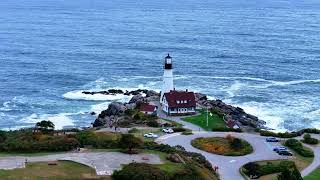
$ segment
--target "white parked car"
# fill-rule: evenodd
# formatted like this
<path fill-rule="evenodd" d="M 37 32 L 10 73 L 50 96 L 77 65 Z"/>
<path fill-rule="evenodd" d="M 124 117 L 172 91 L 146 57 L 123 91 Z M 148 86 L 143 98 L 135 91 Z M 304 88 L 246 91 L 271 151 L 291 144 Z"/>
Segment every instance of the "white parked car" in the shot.
<path fill-rule="evenodd" d="M 145 136 L 143 137 L 152 138 L 157 138 L 159 136 L 153 133 L 148 133 L 143 135 Z"/>
<path fill-rule="evenodd" d="M 168 133 L 174 133 L 173 129 L 169 128 L 164 128 L 166 129 L 162 129 L 163 132 Z"/>

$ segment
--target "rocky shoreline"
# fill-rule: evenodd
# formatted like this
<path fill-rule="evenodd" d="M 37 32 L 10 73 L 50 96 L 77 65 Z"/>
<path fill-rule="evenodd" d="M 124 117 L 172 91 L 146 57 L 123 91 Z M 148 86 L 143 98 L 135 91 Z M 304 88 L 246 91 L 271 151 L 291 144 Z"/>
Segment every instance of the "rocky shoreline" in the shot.
<path fill-rule="evenodd" d="M 131 117 L 126 114 L 126 111 L 135 109 L 139 103 L 143 103 L 158 102 L 161 95 L 156 91 L 144 89 L 140 89 L 132 91 L 126 91 L 115 89 L 111 89 L 106 91 L 92 92 L 85 91 L 81 93 L 94 95 L 94 94 L 117 95 L 115 94 L 134 95 L 128 103 L 113 102 L 109 105 L 107 109 L 101 112 L 96 119 L 93 124 L 94 127 L 102 127 L 100 126 L 109 127 L 124 127 L 130 124 L 134 121 Z M 215 110 L 218 114 L 223 114 L 226 119 L 226 121 L 230 120 L 234 121 L 242 127 L 261 128 L 265 128 L 266 122 L 258 119 L 258 117 L 252 115 L 245 112 L 242 108 L 229 105 L 225 103 L 218 99 L 216 100 L 208 100 L 206 95 L 201 93 L 195 93 L 196 101 L 198 107 L 211 109 Z"/>

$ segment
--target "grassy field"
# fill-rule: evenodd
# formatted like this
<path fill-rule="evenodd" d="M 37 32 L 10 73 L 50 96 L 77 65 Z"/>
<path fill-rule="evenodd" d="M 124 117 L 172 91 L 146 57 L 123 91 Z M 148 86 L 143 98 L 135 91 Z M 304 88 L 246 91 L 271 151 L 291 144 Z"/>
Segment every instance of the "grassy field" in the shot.
<path fill-rule="evenodd" d="M 318 168 L 305 177 L 304 176 L 304 180 L 319 180 L 320 178 L 320 167 L 318 167 Z"/>
<path fill-rule="evenodd" d="M 25 156 L 29 157 L 38 156 L 44 156 L 48 155 L 57 154 L 68 153 L 66 152 L 44 152 L 28 153 L 16 153 L 12 152 L 14 153 L 4 152 L 0 152 L 0 157 L 15 156 Z"/>
<path fill-rule="evenodd" d="M 230 142 L 227 138 L 221 137 L 212 137 L 208 138 L 197 138 L 193 140 L 192 140 L 191 144 L 195 147 L 202 150 L 215 154 L 217 154 L 227 156 L 240 156 L 252 153 L 253 149 L 251 145 L 246 141 L 245 140 L 241 140 L 242 147 L 237 149 L 236 149 L 232 147 Z"/>
<path fill-rule="evenodd" d="M 207 120 L 206 122 L 207 114 L 206 110 L 201 110 L 199 111 L 200 115 L 196 116 L 188 117 L 184 119 L 186 121 L 197 125 L 204 129 L 208 130 L 212 130 L 214 128 L 225 128 L 226 126 L 225 121 L 224 123 L 223 117 L 222 117 L 217 114 L 213 112 L 211 112 L 212 116 L 210 116 L 210 112 L 209 111 L 208 120 L 208 127 L 207 124 Z"/>
<path fill-rule="evenodd" d="M 27 164 L 26 168 L 17 169 L 11 170 L 0 170 L 0 179 L 11 179 L 15 180 L 24 179 L 32 180 L 41 179 L 111 179 L 106 176 L 97 176 L 95 170 L 90 167 L 80 164 L 74 162 L 66 161 L 58 161 L 56 165 L 50 165 L 46 162 L 30 163 Z"/>

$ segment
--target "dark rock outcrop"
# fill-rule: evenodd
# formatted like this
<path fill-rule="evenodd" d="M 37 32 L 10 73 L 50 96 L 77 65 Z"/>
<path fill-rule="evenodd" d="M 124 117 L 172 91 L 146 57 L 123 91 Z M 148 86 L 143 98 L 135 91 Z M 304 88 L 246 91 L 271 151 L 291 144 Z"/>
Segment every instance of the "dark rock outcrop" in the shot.
<path fill-rule="evenodd" d="M 94 94 L 98 93 L 105 94 L 115 94 L 134 95 L 128 103 L 114 102 L 111 103 L 106 110 L 102 111 L 94 122 L 93 125 L 95 127 L 103 126 L 110 127 L 119 126 L 124 127 L 134 123 L 134 122 L 130 116 L 126 115 L 125 111 L 128 110 L 136 108 L 137 105 L 143 102 L 147 102 L 160 100 L 159 99 L 159 93 L 155 92 L 156 91 L 151 91 L 140 89 L 132 91 L 128 91 L 124 92 L 120 90 L 111 89 L 111 90 L 96 92 L 82 92 L 85 94 Z"/>

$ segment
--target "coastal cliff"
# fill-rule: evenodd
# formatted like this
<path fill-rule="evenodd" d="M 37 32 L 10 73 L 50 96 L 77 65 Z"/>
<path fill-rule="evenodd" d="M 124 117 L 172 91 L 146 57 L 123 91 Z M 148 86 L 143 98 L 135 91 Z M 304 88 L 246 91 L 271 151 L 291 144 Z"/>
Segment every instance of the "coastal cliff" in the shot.
<path fill-rule="evenodd" d="M 158 102 L 161 94 L 151 90 L 139 89 L 135 91 L 128 91 L 116 90 L 112 89 L 107 91 L 97 92 L 82 92 L 88 94 L 95 94 L 99 93 L 106 94 L 119 94 L 134 95 L 128 103 L 113 102 L 109 105 L 107 109 L 101 112 L 96 119 L 93 124 L 94 127 L 101 127 L 99 126 L 111 127 L 116 126 L 123 127 L 136 124 L 136 122 L 127 112 L 134 109 L 141 103 Z M 220 114 L 224 115 L 226 121 L 231 120 L 235 121 L 243 127 L 262 128 L 266 125 L 265 121 L 261 120 L 257 117 L 247 113 L 241 108 L 232 106 L 225 103 L 218 99 L 216 100 L 208 100 L 206 95 L 201 93 L 195 93 L 196 102 L 199 108 L 206 108 L 211 109 L 215 111 Z"/>

